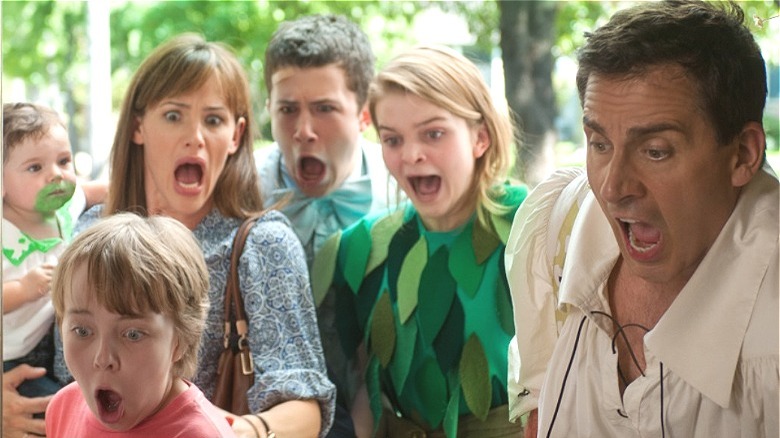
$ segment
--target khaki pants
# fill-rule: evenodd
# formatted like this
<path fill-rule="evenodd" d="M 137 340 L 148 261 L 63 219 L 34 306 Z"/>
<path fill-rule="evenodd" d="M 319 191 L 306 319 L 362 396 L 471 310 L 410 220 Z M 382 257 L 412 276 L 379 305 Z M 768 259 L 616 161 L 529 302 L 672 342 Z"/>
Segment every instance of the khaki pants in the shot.
<path fill-rule="evenodd" d="M 385 410 L 382 415 L 376 437 L 381 438 L 503 438 L 510 437 L 515 438 L 522 437 L 523 431 L 521 423 L 509 423 L 508 406 L 504 405 L 491 410 L 484 422 L 472 415 L 463 416 L 459 420 L 457 437 L 447 437 L 442 429 L 428 430 L 408 419 L 397 417 L 391 411 Z"/>

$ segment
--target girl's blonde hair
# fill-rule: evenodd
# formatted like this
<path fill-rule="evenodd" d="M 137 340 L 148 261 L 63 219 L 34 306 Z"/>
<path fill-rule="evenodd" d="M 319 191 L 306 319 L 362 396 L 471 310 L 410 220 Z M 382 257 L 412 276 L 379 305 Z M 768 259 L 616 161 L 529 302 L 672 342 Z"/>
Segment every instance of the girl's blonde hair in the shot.
<path fill-rule="evenodd" d="M 228 157 L 224 169 L 217 182 L 212 197 L 215 205 L 224 216 L 243 218 L 262 209 L 262 200 L 258 184 L 253 155 L 253 143 L 254 119 L 250 103 L 250 95 L 246 73 L 228 46 L 218 43 L 205 41 L 202 37 L 192 34 L 182 34 L 157 47 L 143 62 L 135 74 L 123 102 L 110 159 L 110 173 L 109 190 L 103 215 L 110 215 L 122 211 L 131 211 L 144 215 L 148 215 L 144 179 L 144 148 L 132 142 L 133 134 L 138 127 L 138 121 L 149 107 L 158 103 L 164 99 L 197 90 L 208 81 L 214 79 L 219 83 L 229 109 L 234 115 L 236 122 L 243 117 L 246 122 L 246 128 L 236 152 Z"/>
<path fill-rule="evenodd" d="M 499 111 L 492 100 L 489 89 L 477 67 L 463 55 L 449 48 L 440 46 L 418 46 L 396 56 L 380 71 L 369 89 L 369 108 L 374 126 L 378 126 L 375 109 L 378 102 L 389 93 L 400 92 L 413 94 L 467 121 L 470 126 L 484 125 L 489 135 L 490 144 L 485 153 L 475 162 L 475 180 L 471 191 L 464 201 L 476 206 L 479 221 L 487 225 L 487 213 L 502 214 L 508 210 L 496 199 L 504 194 L 503 182 L 514 162 L 513 142 L 515 138 L 514 128 L 509 116 L 509 110 Z"/>
<path fill-rule="evenodd" d="M 208 295 L 209 281 L 207 268 L 200 247 L 191 232 L 177 220 L 162 216 L 143 217 L 130 213 L 120 213 L 100 220 L 76 237 L 60 258 L 52 280 L 52 301 L 59 326 L 66 311 L 66 297 L 72 293 L 74 272 L 80 267 L 86 267 L 87 290 L 100 306 L 115 314 L 137 316 L 150 312 L 167 315 L 172 318 L 182 357 L 173 366 L 174 375 L 189 379 L 197 370 L 198 350 L 209 303 Z"/>

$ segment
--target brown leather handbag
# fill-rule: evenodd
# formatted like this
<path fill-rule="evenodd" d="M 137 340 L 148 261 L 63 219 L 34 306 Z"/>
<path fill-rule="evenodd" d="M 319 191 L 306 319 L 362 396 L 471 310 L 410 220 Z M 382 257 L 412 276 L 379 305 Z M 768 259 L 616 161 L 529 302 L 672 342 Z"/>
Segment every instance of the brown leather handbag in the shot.
<path fill-rule="evenodd" d="M 238 270 L 238 264 L 249 231 L 260 215 L 247 218 L 237 231 L 233 245 L 231 260 L 230 271 L 225 290 L 224 311 L 224 349 L 219 358 L 217 372 L 217 382 L 212 403 L 225 410 L 237 415 L 250 414 L 247 397 L 247 392 L 254 383 L 254 369 L 252 357 L 248 341 L 248 326 L 239 285 Z"/>

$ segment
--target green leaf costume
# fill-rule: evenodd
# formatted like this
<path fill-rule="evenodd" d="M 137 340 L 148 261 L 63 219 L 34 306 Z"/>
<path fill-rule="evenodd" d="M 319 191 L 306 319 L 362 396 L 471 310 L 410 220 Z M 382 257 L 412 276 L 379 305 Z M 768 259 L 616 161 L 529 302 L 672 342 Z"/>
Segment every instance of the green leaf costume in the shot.
<path fill-rule="evenodd" d="M 470 413 L 483 420 L 491 408 L 507 404 L 507 347 L 514 332 L 511 303 L 504 267 L 504 249 L 514 214 L 528 193 L 526 187 L 505 185 L 505 192 L 498 200 L 510 210 L 504 215 L 489 215 L 486 226 L 477 221 L 475 215 L 464 226 L 449 232 L 431 232 L 426 230 L 412 204 L 387 215 L 366 217 L 332 238 L 317 255 L 312 281 L 320 301 L 326 292 L 335 294 L 337 313 L 336 326 L 344 354 L 351 359 L 362 342 L 367 348 L 369 362 L 365 377 L 376 425 L 381 414 L 380 391 L 386 395 L 397 412 L 429 429 L 443 428 L 449 436 L 456 437 L 458 417 Z"/>

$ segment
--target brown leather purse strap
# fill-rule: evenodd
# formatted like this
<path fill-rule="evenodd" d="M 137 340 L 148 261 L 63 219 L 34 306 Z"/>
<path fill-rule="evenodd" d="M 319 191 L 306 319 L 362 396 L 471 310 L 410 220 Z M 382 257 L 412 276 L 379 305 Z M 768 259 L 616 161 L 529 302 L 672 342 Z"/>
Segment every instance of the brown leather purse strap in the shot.
<path fill-rule="evenodd" d="M 249 232 L 254 224 L 262 215 L 262 213 L 248 217 L 243 222 L 237 231 L 234 239 L 231 257 L 230 271 L 227 281 L 225 292 L 224 314 L 225 328 L 225 336 L 227 337 L 230 332 L 231 321 L 236 321 L 238 334 L 243 335 L 247 333 L 246 316 L 244 309 L 243 300 L 240 291 L 240 286 L 238 271 L 239 260 Z M 234 306 L 235 312 L 235 317 L 231 319 L 231 306 Z"/>

